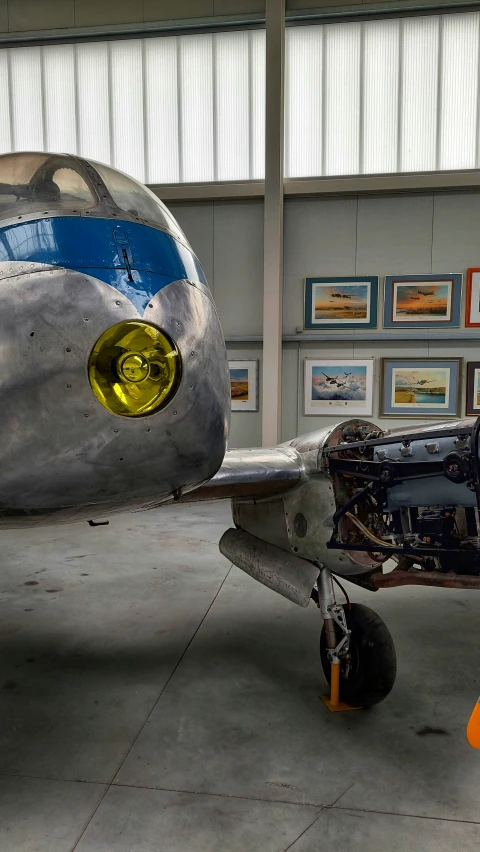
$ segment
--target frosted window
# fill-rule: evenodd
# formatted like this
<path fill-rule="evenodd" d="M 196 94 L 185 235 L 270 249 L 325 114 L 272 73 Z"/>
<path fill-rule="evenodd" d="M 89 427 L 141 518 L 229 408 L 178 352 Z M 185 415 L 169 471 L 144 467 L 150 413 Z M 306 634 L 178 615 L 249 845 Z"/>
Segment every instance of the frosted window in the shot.
<path fill-rule="evenodd" d="M 437 111 L 439 78 L 439 19 L 435 17 L 413 19 L 406 19 L 403 24 L 402 89 L 401 155 L 400 164 L 400 171 L 415 171 L 432 170 L 436 169 Z"/>
<path fill-rule="evenodd" d="M 216 153 L 217 179 L 222 180 L 249 179 L 249 139 L 250 135 L 249 118 L 249 48 L 248 33 L 238 32 L 221 34 L 214 40 L 216 92 L 216 131 L 217 149 Z"/>
<path fill-rule="evenodd" d="M 445 17 L 443 24 L 442 77 L 442 88 L 440 138 L 439 169 L 450 169 L 473 168 L 475 164 L 479 46 L 479 16 L 451 15 Z"/>
<path fill-rule="evenodd" d="M 325 104 L 324 117 L 326 128 L 325 153 L 325 173 L 330 175 L 353 174 L 359 171 L 360 131 L 360 44 L 361 28 L 355 24 L 341 24 L 325 28 Z"/>
<path fill-rule="evenodd" d="M 399 27 L 397 21 L 366 23 L 364 30 L 364 74 L 363 137 L 362 141 L 363 159 L 362 169 L 363 173 L 382 172 L 395 172 L 397 167 L 399 65 Z"/>
<path fill-rule="evenodd" d="M 29 48 L 11 49 L 10 54 L 10 88 L 12 104 L 12 146 L 14 151 L 31 150 L 44 150 L 42 93 L 41 48 Z"/>
<path fill-rule="evenodd" d="M 70 45 L 52 47 L 43 53 L 44 73 L 44 95 L 45 111 L 46 149 L 52 151 L 75 153 L 77 148 L 76 125 L 74 52 Z"/>
<path fill-rule="evenodd" d="M 421 16 L 396 20 L 290 27 L 286 31 L 286 83 L 285 172 L 287 177 L 299 177 L 477 168 L 480 142 L 477 138 L 479 93 L 480 14 L 476 12 L 450 15 Z"/>
<path fill-rule="evenodd" d="M 140 40 L 110 42 L 111 60 L 111 104 L 113 147 L 113 166 L 145 182 L 144 137 L 142 48 L 144 43 Z"/>
<path fill-rule="evenodd" d="M 12 149 L 11 136 L 11 121 L 9 103 L 9 85 L 8 62 L 8 52 L 5 50 L 0 52 L 0 153 L 6 153 Z"/>
<path fill-rule="evenodd" d="M 77 70 L 77 80 L 79 148 L 78 152 L 81 156 L 105 162 L 110 162 L 111 156 L 110 123 L 109 105 L 110 101 L 109 88 L 109 69 L 107 45 L 102 43 L 89 43 L 75 46 Z"/>
<path fill-rule="evenodd" d="M 200 35 L 180 40 L 181 108 L 181 131 L 180 148 L 182 160 L 181 180 L 187 182 L 196 182 L 211 181 L 215 180 L 213 69 L 212 35 Z"/>
<path fill-rule="evenodd" d="M 146 141 L 147 163 L 147 171 L 146 178 L 148 183 L 175 183 L 179 181 L 179 116 L 177 67 L 178 45 L 178 38 L 153 38 L 145 41 L 145 76 L 146 96 L 145 101 L 147 137 Z"/>
<path fill-rule="evenodd" d="M 0 49 L 0 152 L 21 150 L 56 151 L 75 154 L 114 166 L 142 181 L 152 184 L 261 178 L 264 174 L 265 117 L 265 31 L 255 31 L 129 39 L 93 43 Z"/>
<path fill-rule="evenodd" d="M 265 33 L 259 30 L 250 32 L 249 36 L 250 48 L 250 62 L 249 66 L 250 78 L 250 110 L 251 114 L 250 137 L 250 179 L 263 179 L 265 172 L 265 74 L 266 48 Z"/>
<path fill-rule="evenodd" d="M 286 127 L 285 149 L 286 169 L 288 174 L 300 177 L 323 174 L 322 159 L 323 154 L 322 133 L 323 122 L 322 73 L 324 28 L 318 26 L 293 28 L 289 30 L 286 45 L 286 75 L 285 123 Z"/>

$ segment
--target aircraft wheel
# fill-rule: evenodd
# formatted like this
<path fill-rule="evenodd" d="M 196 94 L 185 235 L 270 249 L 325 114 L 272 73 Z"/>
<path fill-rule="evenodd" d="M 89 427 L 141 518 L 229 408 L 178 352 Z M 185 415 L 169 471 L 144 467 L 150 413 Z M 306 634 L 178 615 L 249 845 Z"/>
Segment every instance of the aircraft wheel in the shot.
<path fill-rule="evenodd" d="M 349 606 L 344 606 L 347 626 L 351 631 L 349 650 L 348 654 L 341 658 L 340 681 L 340 700 L 354 706 L 369 707 L 381 702 L 390 692 L 394 684 L 397 666 L 395 649 L 392 637 L 386 625 L 377 613 L 368 607 L 361 604 L 354 603 Z M 328 659 L 325 631 L 323 627 L 320 639 L 320 654 L 323 671 L 330 684 L 330 663 Z M 337 640 L 341 638 L 339 626 L 335 625 Z"/>

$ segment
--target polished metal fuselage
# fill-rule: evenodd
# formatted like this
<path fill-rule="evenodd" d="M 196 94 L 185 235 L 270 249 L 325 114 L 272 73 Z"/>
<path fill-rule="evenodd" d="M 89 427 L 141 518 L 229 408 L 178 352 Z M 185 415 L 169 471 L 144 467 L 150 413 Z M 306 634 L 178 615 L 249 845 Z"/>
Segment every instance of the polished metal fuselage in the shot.
<path fill-rule="evenodd" d="M 176 280 L 161 288 L 149 301 L 142 316 L 165 330 L 176 343 L 182 360 L 182 379 L 177 394 L 163 411 L 139 418 L 119 417 L 103 407 L 91 391 L 87 369 L 89 354 L 99 335 L 116 322 L 142 317 L 126 296 L 105 282 L 83 272 L 44 264 L 9 261 L 0 263 L 0 526 L 7 527 L 102 516 L 116 509 L 142 508 L 180 494 L 210 478 L 221 465 L 225 451 L 229 419 L 229 387 L 225 347 L 217 313 L 208 287 L 198 281 Z"/>

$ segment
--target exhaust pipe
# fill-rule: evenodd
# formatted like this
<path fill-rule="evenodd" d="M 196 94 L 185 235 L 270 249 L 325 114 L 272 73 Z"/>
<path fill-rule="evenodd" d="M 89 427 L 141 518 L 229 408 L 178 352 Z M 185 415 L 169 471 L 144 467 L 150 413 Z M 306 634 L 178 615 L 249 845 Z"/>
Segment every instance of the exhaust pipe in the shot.
<path fill-rule="evenodd" d="M 220 552 L 231 562 L 261 583 L 293 602 L 303 607 L 308 606 L 311 598 L 311 593 L 320 571 L 315 565 L 262 540 L 240 529 L 231 528 L 225 532 L 220 541 L 219 546 Z"/>

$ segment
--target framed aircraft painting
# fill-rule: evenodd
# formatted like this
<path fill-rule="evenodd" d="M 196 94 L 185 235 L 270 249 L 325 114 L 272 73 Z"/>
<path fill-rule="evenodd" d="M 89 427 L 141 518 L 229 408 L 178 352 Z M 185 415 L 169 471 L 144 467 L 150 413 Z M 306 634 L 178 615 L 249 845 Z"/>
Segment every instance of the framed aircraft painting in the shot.
<path fill-rule="evenodd" d="M 231 400 L 231 411 L 258 411 L 258 360 L 230 360 L 229 365 Z"/>
<path fill-rule="evenodd" d="M 361 276 L 359 277 L 334 277 L 306 278 L 304 304 L 304 329 L 334 329 L 377 328 L 378 277 Z"/>
<path fill-rule="evenodd" d="M 333 415 L 340 414 L 348 416 L 353 415 L 372 415 L 373 401 L 374 359 L 361 360 L 335 359 L 306 359 L 304 361 L 304 415 Z"/>
<path fill-rule="evenodd" d="M 460 402 L 462 358 L 440 360 L 427 358 L 422 360 L 383 358 L 382 363 L 382 388 L 380 408 L 380 416 L 413 417 L 421 418 L 432 417 L 458 416 Z"/>
<path fill-rule="evenodd" d="M 480 362 L 467 362 L 467 369 L 466 392 L 466 415 L 476 417 L 480 416 Z"/>
<path fill-rule="evenodd" d="M 466 310 L 465 323 L 465 327 L 480 327 L 480 268 L 468 268 L 467 273 Z"/>
<path fill-rule="evenodd" d="M 462 273 L 407 275 L 396 276 L 388 275 L 385 278 L 384 309 L 384 327 L 416 328 L 447 327 L 455 327 L 460 325 L 460 310 L 462 279 Z"/>

